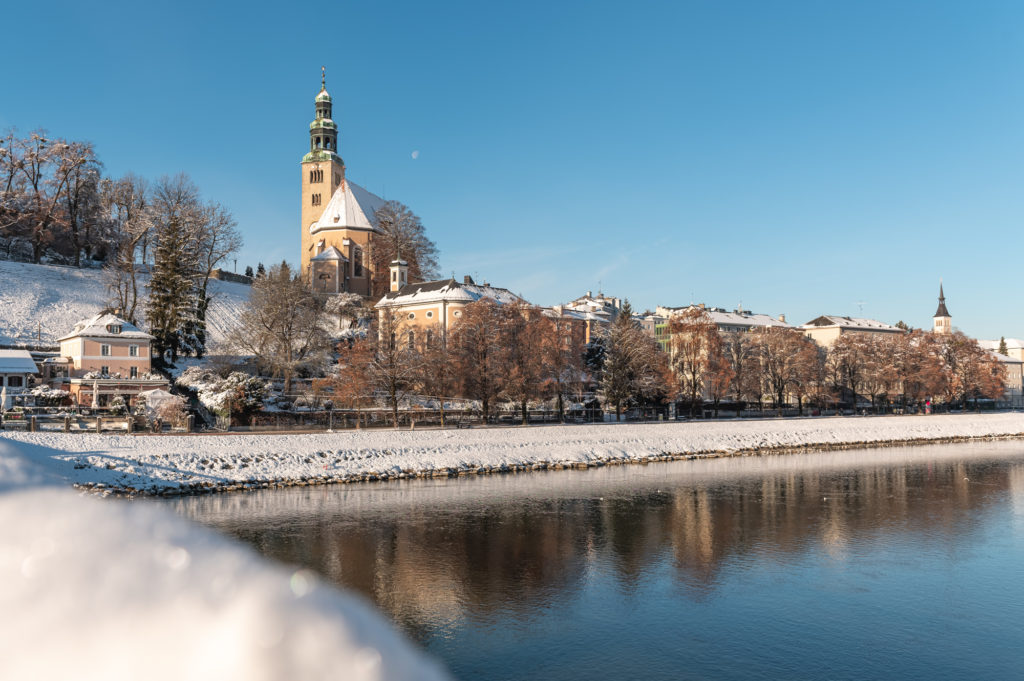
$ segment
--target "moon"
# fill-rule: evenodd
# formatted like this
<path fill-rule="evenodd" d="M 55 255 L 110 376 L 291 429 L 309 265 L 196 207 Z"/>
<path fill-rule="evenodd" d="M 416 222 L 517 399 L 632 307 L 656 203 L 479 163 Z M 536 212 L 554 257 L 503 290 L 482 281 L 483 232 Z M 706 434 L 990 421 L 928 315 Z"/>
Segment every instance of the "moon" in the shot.
<path fill-rule="evenodd" d="M 416 159 L 418 159 L 420 153 L 419 150 L 414 150 L 411 154 L 411 158 L 415 160 Z"/>

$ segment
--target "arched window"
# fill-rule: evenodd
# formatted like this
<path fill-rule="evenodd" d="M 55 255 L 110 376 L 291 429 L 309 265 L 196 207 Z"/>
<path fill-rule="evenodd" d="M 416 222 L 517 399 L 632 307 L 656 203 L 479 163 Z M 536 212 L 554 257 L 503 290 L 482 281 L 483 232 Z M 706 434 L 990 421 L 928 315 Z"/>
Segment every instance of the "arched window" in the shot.
<path fill-rule="evenodd" d="M 428 349 L 431 347 L 433 334 L 432 330 L 427 330 L 425 334 L 425 345 Z"/>
<path fill-rule="evenodd" d="M 415 346 L 415 333 L 412 329 L 408 333 L 408 349 L 413 350 Z"/>
<path fill-rule="evenodd" d="M 395 350 L 396 346 L 396 334 L 392 331 L 390 338 L 390 348 L 392 351 Z"/>

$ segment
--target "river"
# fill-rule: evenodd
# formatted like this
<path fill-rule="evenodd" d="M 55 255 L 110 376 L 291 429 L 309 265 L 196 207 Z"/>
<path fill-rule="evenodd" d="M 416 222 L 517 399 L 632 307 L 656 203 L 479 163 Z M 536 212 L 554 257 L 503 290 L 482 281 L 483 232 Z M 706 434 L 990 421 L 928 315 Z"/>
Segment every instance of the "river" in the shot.
<path fill-rule="evenodd" d="M 372 601 L 410 637 L 447 664 L 457 679 L 904 679 L 1024 678 L 1024 442 L 995 442 L 609 467 L 589 470 L 298 488 L 153 501 L 249 544 L 268 557 L 314 571 Z"/>

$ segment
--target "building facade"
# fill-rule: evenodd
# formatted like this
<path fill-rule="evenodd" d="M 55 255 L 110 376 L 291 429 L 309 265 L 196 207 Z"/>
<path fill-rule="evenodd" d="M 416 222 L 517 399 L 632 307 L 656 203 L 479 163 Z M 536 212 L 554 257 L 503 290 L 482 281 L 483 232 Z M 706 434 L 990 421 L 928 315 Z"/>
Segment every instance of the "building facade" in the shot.
<path fill-rule="evenodd" d="M 4 395 L 4 400 L 0 406 L 0 410 L 10 409 L 16 402 L 21 403 L 29 390 L 32 377 L 38 373 L 38 368 L 29 351 L 20 349 L 0 349 L 0 394 Z"/>
<path fill-rule="evenodd" d="M 168 387 L 168 381 L 160 375 L 152 373 L 152 336 L 113 314 L 99 314 L 89 319 L 79 322 L 71 333 L 59 339 L 60 357 L 57 361 L 49 362 L 51 375 L 50 382 L 53 387 L 69 391 L 77 404 L 105 406 L 116 396 L 123 396 L 129 404 L 140 391 Z"/>
<path fill-rule="evenodd" d="M 903 333 L 903 329 L 876 320 L 833 315 L 823 315 L 808 322 L 801 327 L 802 331 L 820 346 L 829 349 L 841 335 L 855 334 L 864 335 L 891 335 Z"/>

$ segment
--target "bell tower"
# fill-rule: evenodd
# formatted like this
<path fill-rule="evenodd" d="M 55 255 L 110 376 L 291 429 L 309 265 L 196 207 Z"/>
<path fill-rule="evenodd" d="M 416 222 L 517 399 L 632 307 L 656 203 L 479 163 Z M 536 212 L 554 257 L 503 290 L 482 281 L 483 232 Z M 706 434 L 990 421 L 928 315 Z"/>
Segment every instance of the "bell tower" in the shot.
<path fill-rule="evenodd" d="M 314 251 L 316 240 L 310 233 L 310 226 L 318 220 L 337 189 L 345 180 L 345 166 L 338 153 L 338 128 L 332 117 L 332 98 L 326 90 L 325 67 L 322 67 L 322 88 L 315 98 L 315 118 L 309 125 L 309 152 L 302 157 L 301 261 L 302 272 L 308 270 L 310 258 L 317 255 Z"/>

